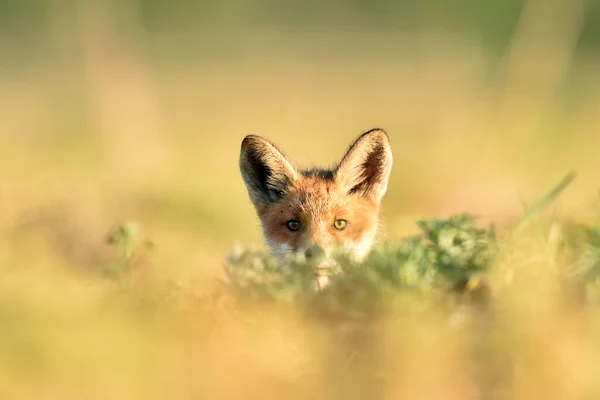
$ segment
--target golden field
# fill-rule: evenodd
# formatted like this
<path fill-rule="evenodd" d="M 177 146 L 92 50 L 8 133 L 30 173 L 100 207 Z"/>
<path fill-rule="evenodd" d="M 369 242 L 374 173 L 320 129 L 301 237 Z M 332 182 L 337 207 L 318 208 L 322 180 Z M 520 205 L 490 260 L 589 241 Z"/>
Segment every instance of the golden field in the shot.
<path fill-rule="evenodd" d="M 488 398 L 589 399 L 600 395 L 599 318 L 595 307 L 573 310 L 563 307 L 549 270 L 556 267 L 555 253 L 548 251 L 553 221 L 596 223 L 600 185 L 600 52 L 576 48 L 590 3 L 553 1 L 553 12 L 540 1 L 526 1 L 506 47 L 493 55 L 477 35 L 428 22 L 409 33 L 378 27 L 320 25 L 314 28 L 221 28 L 217 20 L 202 34 L 147 34 L 134 11 L 97 1 L 49 9 L 43 34 L 21 49 L 9 34 L 2 41 L 0 90 L 0 399 L 37 399 L 298 398 L 465 399 Z M 382 213 L 382 241 L 396 242 L 415 231 L 417 218 L 467 212 L 494 223 L 502 235 L 524 212 L 524 205 L 535 201 L 571 170 L 579 175 L 548 209 L 537 230 L 527 231 L 504 259 L 524 278 L 498 299 L 503 330 L 492 324 L 486 333 L 451 326 L 436 314 L 380 320 L 368 357 L 360 360 L 347 355 L 356 343 L 343 341 L 345 334 L 270 306 L 258 310 L 233 307 L 226 297 L 214 296 L 216 277 L 223 278 L 223 266 L 233 242 L 261 243 L 261 232 L 239 173 L 238 158 L 242 138 L 251 132 L 274 140 L 299 166 L 328 165 L 337 161 L 356 135 L 375 127 L 385 128 L 392 142 L 394 166 Z M 103 264 L 117 256 L 105 235 L 122 221 L 138 222 L 141 237 L 156 244 L 133 272 L 133 282 L 125 289 L 101 274 Z M 470 356 L 478 345 L 492 348 L 490 360 Z M 481 395 L 481 381 L 498 391 Z"/>

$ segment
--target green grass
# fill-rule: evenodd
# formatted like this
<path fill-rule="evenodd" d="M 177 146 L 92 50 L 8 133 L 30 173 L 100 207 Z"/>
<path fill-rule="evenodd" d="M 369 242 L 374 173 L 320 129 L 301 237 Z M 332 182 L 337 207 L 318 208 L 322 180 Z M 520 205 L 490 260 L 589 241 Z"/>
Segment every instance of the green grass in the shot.
<path fill-rule="evenodd" d="M 243 298 L 282 301 L 306 307 L 313 313 L 318 309 L 327 315 L 334 314 L 367 318 L 377 311 L 382 312 L 394 301 L 388 297 L 398 294 L 414 295 L 417 301 L 424 303 L 438 291 L 468 290 L 479 288 L 485 278 L 487 270 L 494 262 L 497 244 L 493 232 L 475 227 L 471 215 L 458 215 L 445 220 L 436 219 L 418 222 L 423 233 L 406 239 L 399 243 L 381 243 L 362 264 L 353 262 L 348 254 L 341 249 L 333 252 L 330 284 L 316 294 L 313 285 L 314 271 L 322 260 L 317 257 L 307 260 L 300 256 L 291 256 L 283 269 L 270 254 L 254 249 L 236 249 L 230 254 L 228 272 L 231 288 Z"/>

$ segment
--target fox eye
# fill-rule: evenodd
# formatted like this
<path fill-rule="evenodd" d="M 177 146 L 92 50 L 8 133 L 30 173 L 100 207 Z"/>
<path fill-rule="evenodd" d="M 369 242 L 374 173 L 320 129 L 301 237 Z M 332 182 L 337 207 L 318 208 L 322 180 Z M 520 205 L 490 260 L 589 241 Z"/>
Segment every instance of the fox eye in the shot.
<path fill-rule="evenodd" d="M 342 219 L 339 219 L 334 221 L 334 227 L 335 229 L 340 231 L 345 229 L 346 228 L 348 223 L 347 221 Z"/>
<path fill-rule="evenodd" d="M 286 222 L 286 228 L 293 232 L 298 231 L 300 228 L 300 224 L 298 221 L 294 220 L 290 220 Z"/>

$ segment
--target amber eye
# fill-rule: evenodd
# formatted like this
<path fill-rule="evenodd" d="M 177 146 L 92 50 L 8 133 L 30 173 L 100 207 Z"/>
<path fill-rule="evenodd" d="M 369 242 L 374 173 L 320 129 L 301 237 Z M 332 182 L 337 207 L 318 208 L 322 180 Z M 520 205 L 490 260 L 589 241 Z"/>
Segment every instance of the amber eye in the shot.
<path fill-rule="evenodd" d="M 300 224 L 298 221 L 294 220 L 290 220 L 286 222 L 286 226 L 290 231 L 294 232 L 299 230 L 300 228 Z"/>
<path fill-rule="evenodd" d="M 347 221 L 342 219 L 339 219 L 334 221 L 334 227 L 335 229 L 340 231 L 345 229 L 346 228 L 348 223 Z"/>

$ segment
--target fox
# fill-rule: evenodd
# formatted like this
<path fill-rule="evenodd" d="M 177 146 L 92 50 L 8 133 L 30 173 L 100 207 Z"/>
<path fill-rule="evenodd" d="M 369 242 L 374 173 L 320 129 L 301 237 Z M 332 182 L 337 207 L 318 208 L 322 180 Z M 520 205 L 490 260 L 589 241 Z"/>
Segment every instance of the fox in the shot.
<path fill-rule="evenodd" d="M 379 214 L 382 200 L 387 190 L 393 159 L 389 137 L 383 129 L 375 128 L 361 134 L 352 144 L 338 163 L 332 168 L 299 169 L 295 167 L 275 144 L 260 136 L 248 135 L 242 140 L 239 163 L 242 178 L 261 225 L 263 235 L 270 252 L 283 264 L 288 254 L 301 254 L 308 259 L 323 251 L 327 258 L 335 246 L 340 246 L 348 250 L 353 259 L 361 262 L 372 251 L 380 224 Z"/>

